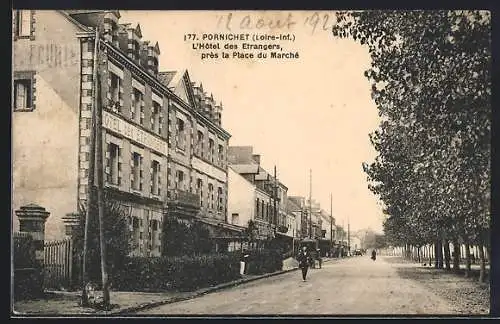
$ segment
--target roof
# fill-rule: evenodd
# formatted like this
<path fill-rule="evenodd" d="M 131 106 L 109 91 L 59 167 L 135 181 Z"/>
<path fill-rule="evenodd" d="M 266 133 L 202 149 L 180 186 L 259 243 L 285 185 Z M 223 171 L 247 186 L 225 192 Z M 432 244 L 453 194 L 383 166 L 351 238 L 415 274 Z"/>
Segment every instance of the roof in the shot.
<path fill-rule="evenodd" d="M 255 164 L 229 164 L 229 167 L 235 171 L 236 172 L 242 174 L 257 174 L 259 169 L 259 165 Z"/>
<path fill-rule="evenodd" d="M 158 74 L 158 78 L 165 87 L 169 87 L 169 85 L 172 81 L 172 80 L 177 73 L 176 71 L 166 71 L 164 72 L 159 72 Z"/>
<path fill-rule="evenodd" d="M 295 201 L 291 199 L 287 199 L 286 206 L 287 211 L 289 212 L 293 212 L 300 211 L 301 209 L 299 205 L 294 202 Z"/>
<path fill-rule="evenodd" d="M 90 31 L 92 30 L 88 27 L 82 24 L 72 17 L 70 15 L 68 11 L 62 10 L 56 10 L 61 14 L 67 19 L 75 25 L 84 31 Z"/>
<path fill-rule="evenodd" d="M 258 170 L 258 174 L 256 176 L 256 180 L 268 180 L 269 178 L 269 173 L 265 170 L 259 166 Z"/>

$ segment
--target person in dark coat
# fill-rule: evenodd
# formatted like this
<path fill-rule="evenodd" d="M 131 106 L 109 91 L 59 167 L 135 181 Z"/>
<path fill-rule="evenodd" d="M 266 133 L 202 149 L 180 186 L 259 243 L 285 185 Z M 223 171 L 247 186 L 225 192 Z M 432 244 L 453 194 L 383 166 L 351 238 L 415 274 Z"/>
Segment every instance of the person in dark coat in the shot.
<path fill-rule="evenodd" d="M 320 270 L 322 267 L 322 263 L 321 250 L 319 249 L 317 249 L 317 252 L 316 257 L 318 262 L 318 266 Z"/>
<path fill-rule="evenodd" d="M 372 250 L 372 254 L 371 258 L 374 262 L 376 259 L 376 250 L 374 250 L 376 249 Z"/>
<path fill-rule="evenodd" d="M 308 268 L 312 260 L 312 258 L 310 254 L 307 250 L 306 246 L 302 247 L 302 251 L 298 254 L 297 259 L 299 263 L 299 268 L 301 269 L 302 273 L 302 278 L 305 283 L 306 279 Z"/>

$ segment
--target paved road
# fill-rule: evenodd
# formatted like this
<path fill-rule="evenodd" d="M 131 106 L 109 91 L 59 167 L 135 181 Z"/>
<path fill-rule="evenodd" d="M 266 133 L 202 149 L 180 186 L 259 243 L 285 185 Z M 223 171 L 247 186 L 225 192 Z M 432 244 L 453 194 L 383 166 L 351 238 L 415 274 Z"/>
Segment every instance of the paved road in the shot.
<path fill-rule="evenodd" d="M 322 269 L 310 269 L 307 282 L 302 282 L 299 270 L 259 280 L 185 301 L 162 306 L 144 311 L 139 314 L 160 315 L 184 314 L 199 315 L 225 315 L 230 314 L 243 315 L 247 314 L 270 315 L 280 314 L 297 315 L 313 314 L 322 315 L 336 315 L 347 314 L 370 315 L 381 314 L 385 315 L 398 314 L 453 314 L 452 306 L 445 300 L 429 291 L 414 280 L 401 278 L 396 271 L 396 266 L 402 267 L 411 265 L 389 263 L 380 258 L 373 262 L 368 256 L 359 256 L 325 263 Z"/>

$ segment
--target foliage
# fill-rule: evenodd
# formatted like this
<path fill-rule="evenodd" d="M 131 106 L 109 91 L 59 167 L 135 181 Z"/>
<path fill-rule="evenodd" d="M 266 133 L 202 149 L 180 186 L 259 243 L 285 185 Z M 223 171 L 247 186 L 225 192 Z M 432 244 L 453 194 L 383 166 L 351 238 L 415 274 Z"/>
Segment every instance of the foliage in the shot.
<path fill-rule="evenodd" d="M 132 248 L 132 237 L 129 228 L 128 212 L 125 207 L 115 201 L 105 193 L 104 198 L 104 233 L 108 266 L 108 270 L 110 277 L 117 271 L 124 266 L 126 257 L 130 252 Z M 88 245 L 87 260 L 89 279 L 95 282 L 101 282 L 100 255 L 99 223 L 97 203 L 95 202 L 90 207 L 88 235 Z M 79 224 L 74 231 L 72 236 L 74 244 L 75 256 L 78 260 L 83 260 L 83 253 L 85 229 L 86 207 L 81 205 L 79 216 Z M 79 267 L 78 271 L 82 271 L 80 263 Z"/>
<path fill-rule="evenodd" d="M 31 235 L 21 236 L 13 236 L 14 279 L 13 285 L 14 291 L 14 300 L 20 300 L 40 296 L 43 290 L 42 283 L 43 278 L 40 274 L 41 265 L 36 261 L 35 246 Z"/>
<path fill-rule="evenodd" d="M 384 203 L 387 216 L 384 226 L 386 237 L 393 245 L 412 244 L 417 246 L 445 238 L 488 245 L 490 216 L 489 203 L 490 182 L 491 76 L 490 16 L 488 12 L 474 11 L 361 11 L 337 13 L 337 24 L 333 29 L 334 36 L 345 38 L 350 37 L 367 48 L 372 58 L 371 68 L 364 73 L 372 85 L 372 97 L 377 105 L 382 122 L 377 130 L 369 137 L 378 154 L 374 162 L 362 165 L 369 179 L 369 187 Z"/>
<path fill-rule="evenodd" d="M 249 274 L 260 274 L 269 273 L 277 271 L 282 270 L 283 264 L 283 256 L 280 250 L 267 249 L 263 249 L 261 250 L 254 250 L 249 253 L 248 262 L 249 262 L 248 271 Z"/>
<path fill-rule="evenodd" d="M 162 254 L 165 256 L 183 256 L 187 255 L 189 256 L 209 253 L 212 249 L 212 242 L 209 236 L 209 232 L 203 224 L 199 222 L 195 222 L 191 224 L 184 223 L 174 218 L 166 218 L 163 223 L 163 231 L 162 235 L 163 245 Z"/>
<path fill-rule="evenodd" d="M 33 239 L 31 235 L 25 235 L 21 236 L 14 236 L 13 241 L 13 245 L 14 269 L 23 268 L 31 268 L 39 266 L 36 260 L 35 247 Z"/>
<path fill-rule="evenodd" d="M 254 242 L 256 240 L 257 236 L 258 230 L 257 226 L 253 220 L 249 220 L 247 226 L 245 230 L 245 234 L 246 234 L 250 242 Z"/>
<path fill-rule="evenodd" d="M 231 281 L 239 278 L 239 254 L 212 254 L 210 255 L 172 257 L 128 257 L 125 267 L 113 277 L 113 285 L 116 289 L 126 291 L 145 291 L 154 292 L 173 290 L 187 291 Z"/>

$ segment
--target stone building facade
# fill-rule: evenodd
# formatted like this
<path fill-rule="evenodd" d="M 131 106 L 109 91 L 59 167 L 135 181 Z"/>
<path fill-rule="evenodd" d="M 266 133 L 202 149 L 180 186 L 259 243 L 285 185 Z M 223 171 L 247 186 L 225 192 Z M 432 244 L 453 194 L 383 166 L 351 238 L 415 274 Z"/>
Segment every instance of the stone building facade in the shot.
<path fill-rule="evenodd" d="M 13 12 L 13 50 L 14 54 L 13 107 L 13 210 L 30 203 L 36 203 L 46 208 L 52 215 L 47 221 L 47 239 L 60 239 L 67 234 L 63 219 L 72 220 L 66 215 L 76 213 L 79 205 L 87 203 L 91 150 L 92 110 L 94 106 L 102 109 L 104 185 L 107 193 L 126 208 L 134 243 L 134 254 L 158 256 L 161 252 L 161 228 L 164 217 L 175 217 L 189 220 L 198 219 L 211 219 L 227 223 L 227 149 L 230 136 L 221 126 L 221 106 L 190 80 L 188 72 L 162 72 L 158 71 L 160 51 L 159 44 L 142 39 L 141 26 L 121 23 L 119 11 L 67 10 L 22 10 Z M 19 227 L 14 216 L 13 230 Z M 100 32 L 96 45 L 96 29 Z"/>

